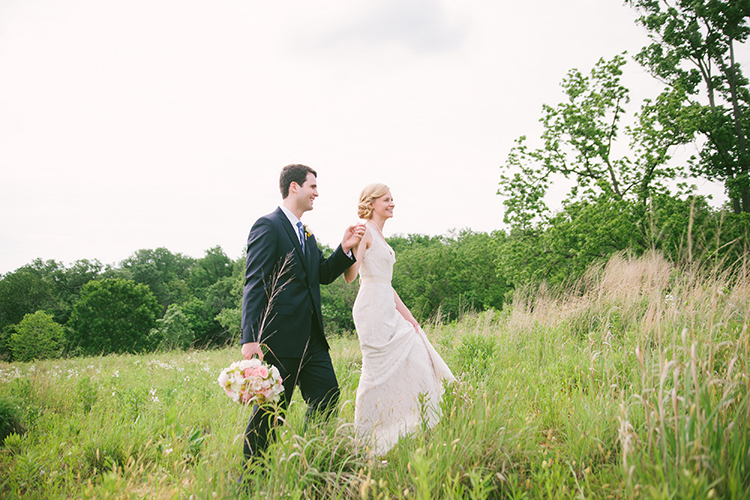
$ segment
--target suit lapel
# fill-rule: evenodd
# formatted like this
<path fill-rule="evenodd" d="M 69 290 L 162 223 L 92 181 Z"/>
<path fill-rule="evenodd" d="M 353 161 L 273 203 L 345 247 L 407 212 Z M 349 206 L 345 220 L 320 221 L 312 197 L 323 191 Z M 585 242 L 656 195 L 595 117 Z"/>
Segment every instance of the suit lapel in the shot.
<path fill-rule="evenodd" d="M 307 251 L 303 252 L 299 239 L 288 218 L 280 208 L 277 207 L 276 214 L 283 229 L 291 241 L 296 251 L 298 257 L 305 268 L 309 273 L 308 259 L 306 255 Z"/>

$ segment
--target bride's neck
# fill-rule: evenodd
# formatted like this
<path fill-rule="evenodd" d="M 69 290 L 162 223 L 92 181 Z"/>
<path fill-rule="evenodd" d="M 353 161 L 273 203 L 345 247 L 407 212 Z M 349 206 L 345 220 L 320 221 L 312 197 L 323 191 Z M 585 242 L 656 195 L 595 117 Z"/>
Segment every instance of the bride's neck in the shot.
<path fill-rule="evenodd" d="M 382 233 L 384 229 L 385 219 L 372 218 L 370 220 L 380 231 Z"/>

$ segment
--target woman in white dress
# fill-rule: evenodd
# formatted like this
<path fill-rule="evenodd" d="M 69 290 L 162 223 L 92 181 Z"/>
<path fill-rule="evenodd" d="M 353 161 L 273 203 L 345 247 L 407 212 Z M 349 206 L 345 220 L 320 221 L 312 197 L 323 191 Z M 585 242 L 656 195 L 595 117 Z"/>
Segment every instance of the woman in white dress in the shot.
<path fill-rule="evenodd" d="M 452 382 L 455 378 L 446 364 L 432 346 L 420 326 L 391 285 L 392 271 L 395 260 L 394 252 L 383 237 L 384 224 L 393 214 L 394 202 L 388 186 L 381 184 L 371 184 L 362 191 L 358 208 L 359 217 L 366 220 L 366 232 L 355 250 L 356 263 L 346 270 L 344 275 L 347 282 L 352 282 L 360 274 L 360 288 L 353 309 L 353 317 L 361 348 L 363 359 L 355 406 L 355 429 L 359 438 L 368 445 L 371 455 L 382 456 L 396 444 L 399 438 L 423 427 L 430 428 L 437 424 L 440 417 L 440 400 L 443 393 L 443 381 Z"/>

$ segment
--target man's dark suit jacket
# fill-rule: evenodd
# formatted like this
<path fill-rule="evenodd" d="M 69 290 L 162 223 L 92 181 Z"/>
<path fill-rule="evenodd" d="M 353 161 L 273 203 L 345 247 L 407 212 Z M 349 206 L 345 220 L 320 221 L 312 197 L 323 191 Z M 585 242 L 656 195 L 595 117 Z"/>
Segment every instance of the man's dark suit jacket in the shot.
<path fill-rule="evenodd" d="M 266 345 L 276 357 L 302 357 L 315 325 L 327 349 L 328 345 L 324 337 L 319 284 L 330 284 L 355 261 L 343 252 L 340 245 L 328 259 L 323 258 L 313 234 L 307 239 L 304 253 L 301 247 L 298 237 L 281 208 L 277 208 L 274 212 L 258 219 L 252 228 L 248 238 L 246 268 L 242 313 L 242 343 L 259 342 Z M 287 255 L 291 256 L 281 275 L 277 275 Z M 268 307 L 268 300 L 275 282 L 276 293 Z"/>

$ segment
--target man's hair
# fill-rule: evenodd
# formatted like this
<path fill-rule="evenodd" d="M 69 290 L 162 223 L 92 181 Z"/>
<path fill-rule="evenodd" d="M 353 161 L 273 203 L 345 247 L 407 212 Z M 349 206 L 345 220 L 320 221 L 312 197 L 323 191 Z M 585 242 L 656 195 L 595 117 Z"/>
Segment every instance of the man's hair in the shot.
<path fill-rule="evenodd" d="M 289 187 L 292 182 L 296 182 L 299 186 L 303 185 L 307 178 L 308 173 L 312 173 L 316 178 L 317 176 L 316 171 L 307 166 L 299 164 L 290 164 L 283 168 L 280 175 L 280 189 L 283 199 L 287 198 L 289 194 Z"/>

